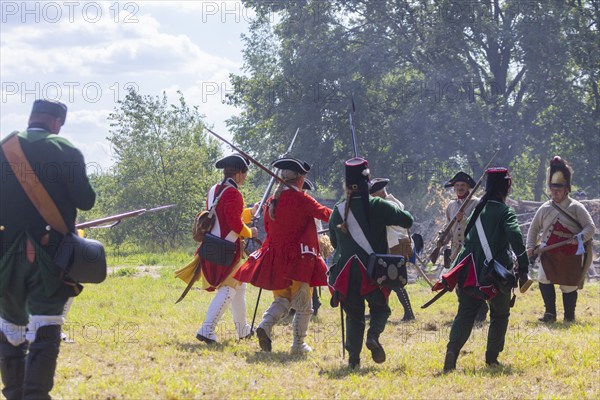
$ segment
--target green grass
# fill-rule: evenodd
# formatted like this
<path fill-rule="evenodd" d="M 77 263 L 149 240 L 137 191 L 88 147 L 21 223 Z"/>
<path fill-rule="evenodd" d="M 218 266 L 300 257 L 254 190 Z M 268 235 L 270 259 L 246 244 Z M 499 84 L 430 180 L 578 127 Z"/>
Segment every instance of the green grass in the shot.
<path fill-rule="evenodd" d="M 519 295 L 511 316 L 505 351 L 499 356 L 504 368 L 487 368 L 484 361 L 487 324 L 475 329 L 459 358 L 457 371 L 447 375 L 440 374 L 450 327 L 457 305 L 455 293 L 449 294 L 424 311 L 418 307 L 432 296 L 428 286 L 421 282 L 407 287 L 418 319 L 414 323 L 401 323 L 402 309 L 394 294 L 391 298 L 392 315 L 381 340 L 388 354 L 385 364 L 374 364 L 367 349 L 363 348 L 361 369 L 353 372 L 346 367 L 347 359 L 342 359 L 340 339 L 339 310 L 330 308 L 328 290 L 322 292 L 323 306 L 310 326 L 307 342 L 315 350 L 306 356 L 291 356 L 288 351 L 291 341 L 291 325 L 282 323 L 276 327 L 272 353 L 261 352 L 255 339 L 237 342 L 230 311 L 226 313 L 218 332 L 220 344 L 208 346 L 195 340 L 195 334 L 214 295 L 193 289 L 182 303 L 174 304 L 184 287 L 184 283 L 172 277 L 175 267 L 163 267 L 153 274 L 112 273 L 102 285 L 88 285 L 74 303 L 64 329 L 77 343 L 62 345 L 53 394 L 56 398 L 165 398 L 169 399 L 190 398 L 320 398 L 324 399 L 395 398 L 433 399 L 450 398 L 600 398 L 600 284 L 589 284 L 581 291 L 577 308 L 577 322 L 572 324 L 558 323 L 546 325 L 537 321 L 543 310 L 540 294 L 536 284 L 525 295 Z M 249 286 L 247 293 L 248 320 L 252 319 L 258 289 Z M 257 321 L 272 299 L 271 293 L 263 291 Z M 557 292 L 557 307 L 562 314 L 561 296 Z"/>
<path fill-rule="evenodd" d="M 142 251 L 137 247 L 133 245 L 125 245 L 118 247 L 107 247 L 106 252 L 108 265 L 128 266 L 132 267 L 145 266 L 166 266 L 173 267 L 187 264 L 191 258 L 196 248 L 176 250 L 178 251 L 162 252 L 156 251 L 152 252 L 148 251 Z"/>

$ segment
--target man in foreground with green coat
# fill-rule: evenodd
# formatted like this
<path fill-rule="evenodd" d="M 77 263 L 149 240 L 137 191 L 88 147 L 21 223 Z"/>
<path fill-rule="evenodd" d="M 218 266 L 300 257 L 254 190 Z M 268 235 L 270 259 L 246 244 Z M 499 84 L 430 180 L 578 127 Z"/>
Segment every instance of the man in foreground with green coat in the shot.
<path fill-rule="evenodd" d="M 63 309 L 69 297 L 75 296 L 82 290 L 80 285 L 63 277 L 53 259 L 63 235 L 47 223 L 30 199 L 29 192 L 40 194 L 44 189 L 54 203 L 68 231 L 74 232 L 77 209 L 90 210 L 95 202 L 95 193 L 87 178 L 83 155 L 68 140 L 58 135 L 66 119 L 67 107 L 58 101 L 35 100 L 26 131 L 12 133 L 3 140 L 0 155 L 1 170 L 0 217 L 0 368 L 4 388 L 2 393 L 9 399 L 32 398 L 50 398 L 61 338 L 61 328 L 64 322 Z M 44 207 L 50 206 L 49 202 L 42 202 Z M 26 193 L 23 184 L 30 188 Z"/>

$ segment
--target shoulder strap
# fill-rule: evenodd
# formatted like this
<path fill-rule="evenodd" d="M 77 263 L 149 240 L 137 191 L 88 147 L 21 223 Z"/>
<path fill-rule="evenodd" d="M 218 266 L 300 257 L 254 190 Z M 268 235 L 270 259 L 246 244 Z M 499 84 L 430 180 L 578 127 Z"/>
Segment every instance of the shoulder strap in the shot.
<path fill-rule="evenodd" d="M 347 226 L 350 234 L 354 241 L 369 255 L 374 253 L 374 250 L 372 248 L 358 222 L 354 216 L 351 210 L 349 210 L 347 218 Z M 345 201 L 337 205 L 340 214 L 344 215 L 346 205 L 347 205 Z"/>
<path fill-rule="evenodd" d="M 551 205 L 561 213 L 565 216 L 572 222 L 581 230 L 583 230 L 583 226 L 574 218 L 569 214 L 561 207 L 552 200 L 551 201 Z"/>
<path fill-rule="evenodd" d="M 45 221 L 54 229 L 63 235 L 67 233 L 68 229 L 64 220 L 54 201 L 38 178 L 24 154 L 17 135 L 13 135 L 2 144 L 2 148 L 9 164 L 16 178 L 32 203 Z"/>
<path fill-rule="evenodd" d="M 492 256 L 490 247 L 481 222 L 480 217 L 478 217 L 475 223 L 478 234 L 486 259 L 488 263 L 492 260 Z"/>
<path fill-rule="evenodd" d="M 212 217 L 216 212 L 216 208 L 219 201 L 224 192 L 232 186 L 227 183 L 227 177 L 220 183 L 219 190 L 215 192 L 211 189 L 209 192 L 208 200 L 207 203 L 210 204 L 209 211 L 209 217 Z"/>

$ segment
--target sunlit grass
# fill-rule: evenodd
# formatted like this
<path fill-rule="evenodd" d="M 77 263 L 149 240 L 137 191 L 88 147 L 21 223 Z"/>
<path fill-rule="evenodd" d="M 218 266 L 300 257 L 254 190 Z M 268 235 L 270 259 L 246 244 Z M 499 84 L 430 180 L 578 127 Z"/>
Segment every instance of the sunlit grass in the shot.
<path fill-rule="evenodd" d="M 163 267 L 147 273 L 140 267 L 136 273 L 113 273 L 102 285 L 88 285 L 73 305 L 65 330 L 77 343 L 62 345 L 53 396 L 60 398 L 337 398 L 598 398 L 600 394 L 600 284 L 588 284 L 579 296 L 576 324 L 563 324 L 561 296 L 557 291 L 558 323 L 547 326 L 537 321 L 543 310 L 541 297 L 536 285 L 524 295 L 519 295 L 511 316 L 505 351 L 500 356 L 503 368 L 487 368 L 484 362 L 487 323 L 475 329 L 459 358 L 457 371 L 447 375 L 440 374 L 450 327 L 457 305 L 455 294 L 448 294 L 425 311 L 418 308 L 432 296 L 428 286 L 420 282 L 407 287 L 418 319 L 410 323 L 401 322 L 402 309 L 395 295 L 390 298 L 393 314 L 381 339 L 387 353 L 385 364 L 374 364 L 367 349 L 363 349 L 360 371 L 351 371 L 346 367 L 347 359 L 342 358 L 339 308 L 330 308 L 328 290 L 322 290 L 323 306 L 310 326 L 307 342 L 315 350 L 306 356 L 290 356 L 291 328 L 289 322 L 276 326 L 272 353 L 261 352 L 255 339 L 238 343 L 230 312 L 226 313 L 218 332 L 220 344 L 208 346 L 195 340 L 195 335 L 213 294 L 193 289 L 182 303 L 173 304 L 185 286 L 172 276 L 176 267 Z M 259 289 L 249 287 L 247 293 L 247 319 L 251 320 Z M 272 299 L 271 293 L 263 291 L 256 324 Z"/>

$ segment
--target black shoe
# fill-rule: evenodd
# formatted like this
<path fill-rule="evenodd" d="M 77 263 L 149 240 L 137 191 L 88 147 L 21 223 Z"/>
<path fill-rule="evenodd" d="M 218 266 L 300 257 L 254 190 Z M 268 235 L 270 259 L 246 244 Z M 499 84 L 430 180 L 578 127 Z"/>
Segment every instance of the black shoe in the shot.
<path fill-rule="evenodd" d="M 366 341 L 366 346 L 371 352 L 373 360 L 377 363 L 383 363 L 386 359 L 386 355 L 384 350 L 380 343 L 379 343 L 377 338 L 373 337 L 368 337 Z"/>
<path fill-rule="evenodd" d="M 453 352 L 449 351 L 447 351 L 444 362 L 443 371 L 444 373 L 448 373 L 454 371 L 456 368 L 457 355 Z"/>
<path fill-rule="evenodd" d="M 556 315 L 551 313 L 545 312 L 542 318 L 537 319 L 541 322 L 547 323 L 551 323 L 556 322 Z"/>
<path fill-rule="evenodd" d="M 349 360 L 348 365 L 349 368 L 353 370 L 356 370 L 360 368 L 360 360 Z"/>
<path fill-rule="evenodd" d="M 262 350 L 267 352 L 271 352 L 272 348 L 272 343 L 271 339 L 267 336 L 266 331 L 262 328 L 258 327 L 256 330 L 256 334 L 259 341 L 259 345 Z"/>
<path fill-rule="evenodd" d="M 496 352 L 486 351 L 485 356 L 485 361 L 488 366 L 499 366 L 501 365 L 498 360 L 498 355 L 500 354 Z"/>
<path fill-rule="evenodd" d="M 410 315 L 404 315 L 404 318 L 403 316 L 402 321 L 410 321 L 415 320 L 415 316 L 412 314 L 408 314 Z"/>
<path fill-rule="evenodd" d="M 199 341 L 204 342 L 210 345 L 213 344 L 215 344 L 218 343 L 214 340 L 206 337 L 198 333 L 196 336 L 196 337 Z"/>

